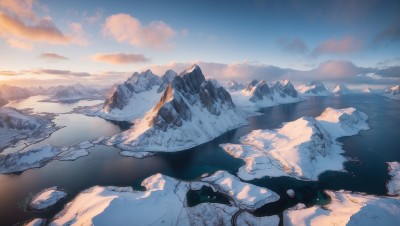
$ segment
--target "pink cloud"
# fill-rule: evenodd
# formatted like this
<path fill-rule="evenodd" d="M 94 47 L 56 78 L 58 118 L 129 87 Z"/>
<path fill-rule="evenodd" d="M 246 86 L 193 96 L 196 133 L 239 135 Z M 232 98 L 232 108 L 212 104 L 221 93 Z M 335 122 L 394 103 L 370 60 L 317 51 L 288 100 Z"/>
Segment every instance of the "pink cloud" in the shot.
<path fill-rule="evenodd" d="M 55 61 L 62 60 L 67 60 L 68 58 L 64 56 L 54 53 L 43 53 L 38 57 L 40 57 L 44 59 Z"/>
<path fill-rule="evenodd" d="M 35 13 L 33 12 L 32 8 L 35 3 L 38 3 L 34 0 L 1 0 L 0 3 L 0 9 L 8 14 L 18 18 L 20 19 L 24 19 L 31 20 L 35 21 L 39 19 Z"/>
<path fill-rule="evenodd" d="M 115 53 L 100 53 L 98 54 L 92 55 L 91 58 L 93 61 L 109 63 L 110 64 L 124 64 L 139 63 L 148 62 L 149 60 L 142 54 L 135 54 Z"/>
<path fill-rule="evenodd" d="M 18 19 L 7 15 L 3 13 L 0 13 L 0 36 L 6 36 L 11 35 L 15 37 L 27 39 L 34 41 L 50 42 L 51 43 L 63 44 L 71 42 L 71 37 L 65 35 L 59 30 L 54 26 L 50 19 L 44 19 L 40 20 L 37 24 L 33 25 L 28 25 L 24 23 Z"/>
<path fill-rule="evenodd" d="M 147 47 L 159 49 L 163 49 L 170 48 L 171 44 L 167 41 L 173 37 L 176 33 L 171 27 L 162 21 L 152 21 L 148 26 L 142 26 L 139 20 L 127 14 L 121 14 L 117 14 L 107 17 L 103 29 L 104 34 L 113 38 L 119 42 L 125 42 L 138 47 Z"/>
<path fill-rule="evenodd" d="M 31 50 L 33 49 L 33 45 L 31 43 L 22 41 L 17 39 L 8 39 L 7 42 L 7 44 L 11 47 L 20 49 L 25 50 Z"/>
<path fill-rule="evenodd" d="M 311 56 L 317 57 L 317 56 L 325 54 L 338 54 L 349 53 L 357 51 L 361 49 L 362 45 L 361 41 L 354 38 L 350 36 L 347 36 L 340 40 L 337 40 L 333 39 L 325 41 L 321 43 L 316 47 L 315 47 L 311 53 Z"/>

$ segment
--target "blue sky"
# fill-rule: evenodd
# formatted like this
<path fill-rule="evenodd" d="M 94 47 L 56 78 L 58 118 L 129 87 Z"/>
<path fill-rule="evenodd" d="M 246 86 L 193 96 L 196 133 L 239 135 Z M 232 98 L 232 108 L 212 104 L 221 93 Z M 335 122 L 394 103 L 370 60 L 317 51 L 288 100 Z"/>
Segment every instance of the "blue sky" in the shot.
<path fill-rule="evenodd" d="M 367 0 L 361 1 L 171 1 L 97 1 L 1 0 L 0 5 L 0 72 L 0 82 L 20 84 L 27 80 L 34 84 L 34 80 L 57 83 L 68 82 L 75 79 L 112 82 L 123 79 L 132 72 L 152 68 L 158 73 L 169 68 L 177 70 L 193 63 L 198 63 L 211 76 L 226 79 L 232 74 L 233 78 L 244 80 L 253 77 L 252 73 L 265 73 L 267 78 L 271 70 L 260 70 L 272 66 L 300 71 L 314 71 L 315 76 L 309 78 L 322 80 L 331 79 L 330 74 L 340 74 L 340 79 L 344 76 L 355 76 L 361 73 L 378 73 L 378 69 L 394 67 L 393 72 L 400 63 L 400 2 Z M 387 75 L 377 75 L 386 78 L 385 83 L 397 83 L 400 75 L 392 72 L 389 81 Z M 321 67 L 331 61 L 330 73 L 317 75 Z M 357 69 L 348 70 L 349 62 Z M 298 74 L 287 76 L 295 80 Z M 271 79 L 280 78 L 271 74 Z"/>

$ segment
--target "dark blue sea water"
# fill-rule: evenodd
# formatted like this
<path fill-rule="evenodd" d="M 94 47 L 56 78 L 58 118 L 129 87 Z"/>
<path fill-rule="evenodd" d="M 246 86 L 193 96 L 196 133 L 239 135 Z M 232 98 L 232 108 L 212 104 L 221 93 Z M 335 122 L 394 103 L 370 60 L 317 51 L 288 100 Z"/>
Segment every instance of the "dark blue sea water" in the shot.
<path fill-rule="evenodd" d="M 253 213 L 258 216 L 281 214 L 283 210 L 300 202 L 304 203 L 308 206 L 330 202 L 322 190 L 338 190 L 343 189 L 377 195 L 386 195 L 385 185 L 388 179 L 386 161 L 400 161 L 400 141 L 398 133 L 400 122 L 400 101 L 391 101 L 377 95 L 346 95 L 344 96 L 316 97 L 303 102 L 272 107 L 261 110 L 263 115 L 249 118 L 249 125 L 230 131 L 207 143 L 185 151 L 174 153 L 166 153 L 143 159 L 137 159 L 120 156 L 116 148 L 101 146 L 96 146 L 90 149 L 90 155 L 71 162 L 54 161 L 41 168 L 28 170 L 19 174 L 0 175 L 0 225 L 9 225 L 22 222 L 37 217 L 51 217 L 58 212 L 81 191 L 95 185 L 132 186 L 136 189 L 142 189 L 140 184 L 143 179 L 156 173 L 160 173 L 183 180 L 193 180 L 205 173 L 212 173 L 218 170 L 225 170 L 235 174 L 240 166 L 244 164 L 243 160 L 236 159 L 225 153 L 218 145 L 224 143 L 237 143 L 239 138 L 254 129 L 272 129 L 280 127 L 283 122 L 291 121 L 303 116 L 317 116 L 327 107 L 341 108 L 354 107 L 364 112 L 369 116 L 368 123 L 371 129 L 354 136 L 341 138 L 346 156 L 350 157 L 355 160 L 344 163 L 346 172 L 326 172 L 322 174 L 317 182 L 301 181 L 286 177 L 257 179 L 249 182 L 272 189 L 282 197 L 278 202 L 268 204 Z M 59 141 L 63 136 L 55 134 L 49 138 L 48 143 L 57 142 L 64 145 L 79 141 L 89 133 L 96 136 L 116 133 L 120 131 L 120 127 L 104 120 L 90 121 L 91 128 L 81 129 L 73 123 L 68 127 L 68 119 L 79 117 L 82 121 L 88 118 L 68 114 L 57 123 L 64 124 L 70 129 L 65 129 L 68 141 Z M 58 186 L 68 191 L 68 197 L 50 209 L 38 212 L 26 211 L 24 208 L 29 197 L 43 189 L 52 186 Z M 226 198 L 209 190 L 205 189 L 199 192 L 190 192 L 187 197 L 192 206 L 200 202 L 219 202 L 226 203 Z M 287 196 L 285 191 L 290 188 L 295 190 L 296 196 L 292 199 Z"/>

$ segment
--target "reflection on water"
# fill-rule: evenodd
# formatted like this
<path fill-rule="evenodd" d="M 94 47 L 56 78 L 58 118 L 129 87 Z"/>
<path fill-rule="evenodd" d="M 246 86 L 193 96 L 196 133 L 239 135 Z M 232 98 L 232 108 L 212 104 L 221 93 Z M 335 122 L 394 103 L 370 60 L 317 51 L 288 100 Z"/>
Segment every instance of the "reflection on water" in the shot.
<path fill-rule="evenodd" d="M 386 161 L 400 161 L 398 130 L 400 123 L 400 101 L 387 101 L 380 96 L 368 95 L 350 95 L 346 96 L 316 97 L 304 102 L 277 106 L 262 110 L 264 115 L 249 118 L 249 125 L 226 133 L 212 141 L 186 151 L 174 153 L 166 153 L 143 159 L 137 159 L 120 156 L 117 148 L 99 146 L 89 149 L 90 155 L 71 162 L 54 161 L 41 168 L 28 170 L 18 175 L 0 175 L 0 225 L 7 225 L 30 219 L 34 217 L 50 217 L 62 209 L 64 204 L 71 200 L 78 192 L 95 185 L 131 186 L 137 189 L 144 189 L 139 185 L 143 179 L 156 173 L 160 173 L 184 180 L 193 180 L 205 173 L 212 173 L 218 170 L 226 170 L 233 174 L 245 163 L 241 160 L 236 159 L 227 154 L 218 145 L 222 143 L 238 143 L 239 138 L 254 129 L 273 129 L 279 127 L 284 122 L 291 121 L 303 116 L 317 116 L 327 107 L 343 108 L 348 107 L 354 107 L 366 113 L 369 117 L 368 122 L 372 130 L 362 131 L 359 135 L 341 138 L 345 155 L 359 160 L 345 163 L 346 172 L 327 172 L 322 174 L 317 182 L 309 181 L 301 181 L 288 177 L 256 179 L 250 183 L 269 188 L 279 194 L 282 198 L 277 202 L 268 204 L 254 212 L 258 216 L 281 214 L 283 210 L 300 202 L 304 203 L 308 206 L 316 204 L 324 204 L 329 201 L 322 191 L 326 189 L 337 190 L 342 189 L 380 195 L 386 195 L 385 185 L 388 178 Z M 72 130 L 67 129 L 59 135 L 53 134 L 52 142 L 59 144 L 83 141 L 83 137 L 92 137 L 100 135 L 94 130 L 113 133 L 119 129 L 102 123 L 100 125 L 85 116 L 71 114 L 58 118 L 58 123 L 66 125 Z M 66 190 L 69 194 L 68 198 L 62 201 L 54 207 L 42 212 L 25 212 L 16 205 L 30 195 L 50 186 L 58 186 Z M 289 198 L 286 193 L 286 189 L 293 189 L 296 193 L 295 199 Z M 208 200 L 201 196 L 192 197 L 194 201 Z M 88 131 L 94 132 L 87 136 Z M 209 196 L 206 191 L 204 196 Z"/>

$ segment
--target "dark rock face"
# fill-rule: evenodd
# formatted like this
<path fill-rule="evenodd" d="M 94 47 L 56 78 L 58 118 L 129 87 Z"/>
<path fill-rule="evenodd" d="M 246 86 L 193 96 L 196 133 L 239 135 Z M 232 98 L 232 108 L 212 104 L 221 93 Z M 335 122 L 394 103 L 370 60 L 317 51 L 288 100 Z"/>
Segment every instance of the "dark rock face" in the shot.
<path fill-rule="evenodd" d="M 248 86 L 247 90 L 248 89 L 251 87 L 250 91 L 252 91 L 252 95 L 249 100 L 252 102 L 256 102 L 265 99 L 263 98 L 268 98 L 272 99 L 274 98 L 270 95 L 271 93 L 270 89 L 267 84 L 265 80 L 262 80 L 254 85 L 253 84 L 258 80 L 253 80 Z"/>
<path fill-rule="evenodd" d="M 118 85 L 110 95 L 104 104 L 103 109 L 108 109 L 108 110 L 117 108 L 121 110 L 128 104 L 130 98 L 135 94 L 151 90 L 155 86 L 160 86 L 164 81 L 158 76 L 153 74 L 150 69 L 140 74 L 136 72 L 126 81 L 122 84 Z"/>
<path fill-rule="evenodd" d="M 251 91 L 253 87 L 257 85 L 258 81 L 258 80 L 255 79 L 251 81 L 248 85 L 246 89 L 246 91 Z"/>
<path fill-rule="evenodd" d="M 294 87 L 291 83 L 291 82 L 287 80 L 281 83 L 279 81 L 274 84 L 271 89 L 275 92 L 276 92 L 282 97 L 284 97 L 289 96 L 294 98 L 298 97 L 298 93 Z"/>
<path fill-rule="evenodd" d="M 190 121 L 192 117 L 191 106 L 199 105 L 208 110 L 211 114 L 220 115 L 221 105 L 229 109 L 234 107 L 230 94 L 222 87 L 216 87 L 212 81 L 206 81 L 201 69 L 195 64 L 191 69 L 184 71 L 180 75 L 175 77 L 165 90 L 159 102 L 153 110 L 155 114 L 152 123 L 152 125 L 165 131 L 170 127 L 174 128 L 182 126 L 182 121 Z"/>
<path fill-rule="evenodd" d="M 158 89 L 157 90 L 158 94 L 159 93 L 163 92 L 175 77 L 178 76 L 176 72 L 172 70 L 168 70 L 161 78 L 162 79 L 162 83 Z"/>
<path fill-rule="evenodd" d="M 48 120 L 41 116 L 35 115 L 34 116 L 28 115 L 14 108 L 13 108 L 5 107 L 7 108 L 0 109 L 0 127 L 19 130 L 35 130 L 41 128 L 48 123 Z"/>
<path fill-rule="evenodd" d="M 328 92 L 325 87 L 323 83 L 318 81 L 314 81 L 310 82 L 309 86 L 312 87 L 311 89 L 306 91 L 306 93 L 310 93 L 317 94 L 323 92 Z"/>
<path fill-rule="evenodd" d="M 230 91 L 235 91 L 244 89 L 245 87 L 244 85 L 237 82 L 233 80 L 229 81 L 227 85 L 227 89 L 232 90 Z"/>
<path fill-rule="evenodd" d="M 128 102 L 131 95 L 131 92 L 128 92 L 129 88 L 128 89 L 129 84 L 125 83 L 122 85 L 118 85 L 115 90 L 116 91 L 112 92 L 108 99 L 105 101 L 104 106 L 109 108 L 112 109 L 118 108 L 118 109 L 122 110 L 123 108 Z"/>

